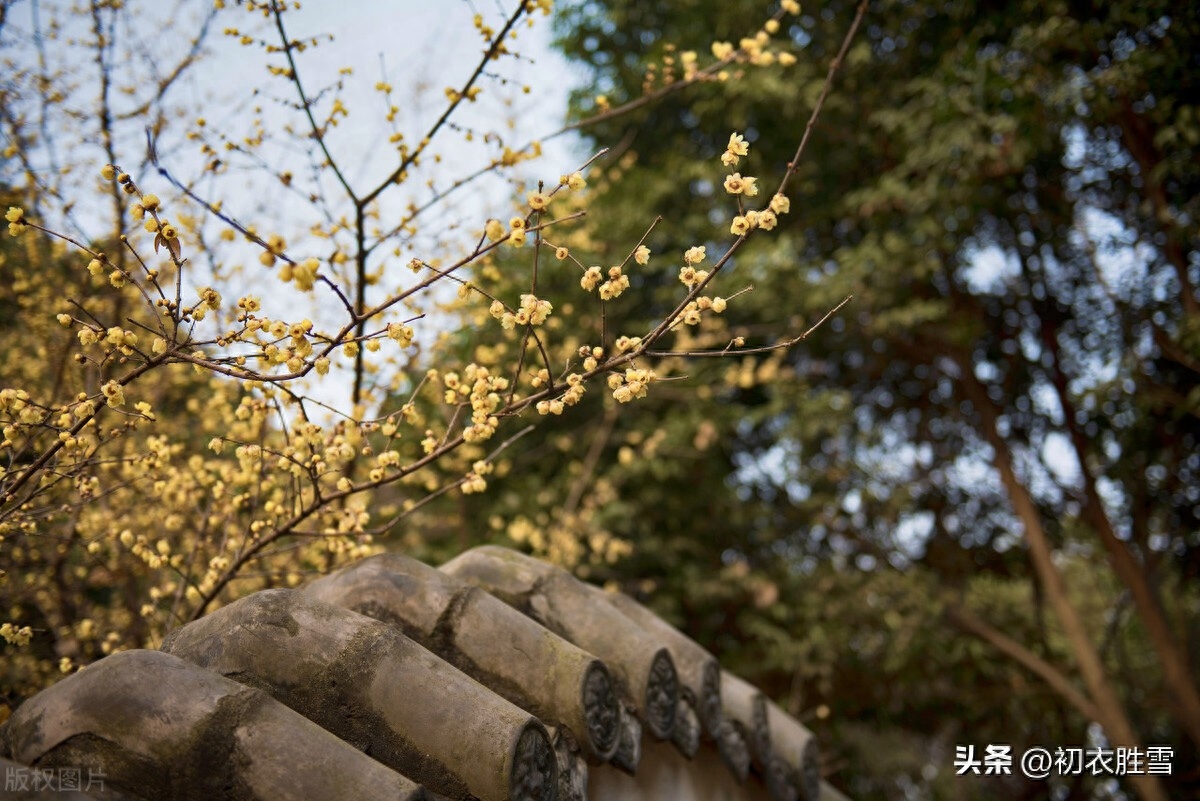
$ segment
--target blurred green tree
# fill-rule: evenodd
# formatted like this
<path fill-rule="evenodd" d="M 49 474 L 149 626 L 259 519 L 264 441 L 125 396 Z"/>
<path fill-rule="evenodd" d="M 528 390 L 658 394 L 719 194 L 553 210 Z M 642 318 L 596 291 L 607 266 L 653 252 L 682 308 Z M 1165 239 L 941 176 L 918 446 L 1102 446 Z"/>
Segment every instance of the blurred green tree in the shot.
<path fill-rule="evenodd" d="M 679 335 L 657 366 L 680 383 L 659 382 L 649 398 L 658 427 L 630 426 L 610 398 L 594 396 L 530 447 L 515 446 L 504 477 L 482 501 L 462 510 L 477 530 L 501 532 L 539 552 L 554 550 L 556 529 L 575 531 L 581 570 L 647 596 L 729 662 L 769 685 L 834 741 L 832 764 L 854 793 L 894 797 L 921 786 L 934 798 L 976 791 L 1014 798 L 1015 788 L 955 784 L 946 750 L 964 741 L 1082 744 L 1086 722 L 1100 723 L 1110 743 L 1174 745 L 1173 792 L 1195 787 L 1200 704 L 1195 677 L 1200 561 L 1200 260 L 1198 256 L 1197 20 L 1170 3 L 876 2 L 816 129 L 778 230 L 741 250 L 713 294 L 736 297 L 718 326 Z M 611 147 L 590 213 L 603 221 L 604 243 L 582 258 L 617 264 L 644 237 L 655 259 L 679 261 L 684 248 L 711 241 L 713 222 L 733 216 L 718 160 L 731 130 L 745 134 L 751 155 L 737 168 L 769 185 L 784 170 L 855 7 L 835 0 L 767 31 L 806 55 L 786 70 L 729 74 L 584 128 L 590 143 Z M 557 17 L 562 48 L 588 68 L 573 104 L 580 117 L 652 95 L 713 40 L 752 49 L 754 3 L 602 1 L 573 3 Z M 642 332 L 679 294 L 671 271 L 634 271 L 637 306 L 586 300 L 560 311 L 572 330 L 606 330 L 608 339 Z M 724 347 L 737 336 L 750 348 L 785 326 L 798 335 L 851 292 L 854 304 L 800 346 L 682 368 L 674 353 Z M 632 556 L 607 565 L 609 538 L 633 543 Z M 1146 798 L 1165 797 L 1151 779 L 1129 781 Z M 1053 781 L 1069 794 L 1091 786 L 1077 776 Z M 671 222 L 645 233 L 644 220 L 655 213 Z M 542 283 L 578 279 L 545 271 Z"/>

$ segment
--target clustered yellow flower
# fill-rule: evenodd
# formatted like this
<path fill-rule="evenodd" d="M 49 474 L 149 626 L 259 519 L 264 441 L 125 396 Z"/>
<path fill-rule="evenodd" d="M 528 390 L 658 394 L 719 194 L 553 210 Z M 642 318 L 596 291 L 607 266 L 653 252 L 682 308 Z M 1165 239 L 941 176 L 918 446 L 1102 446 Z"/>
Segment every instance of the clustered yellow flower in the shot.
<path fill-rule="evenodd" d="M 720 61 L 728 59 L 734 54 L 735 50 L 732 44 L 726 41 L 714 41 L 711 46 L 711 51 L 714 57 Z"/>
<path fill-rule="evenodd" d="M 621 403 L 626 403 L 646 396 L 648 386 L 657 380 L 657 375 L 653 370 L 649 369 L 631 367 L 626 369 L 624 373 L 615 372 L 609 375 L 607 384 L 613 395 L 614 399 Z"/>
<path fill-rule="evenodd" d="M 500 393 L 508 389 L 509 383 L 507 378 L 491 374 L 487 367 L 471 363 L 465 368 L 461 377 L 457 372 L 446 372 L 441 379 L 445 388 L 444 401 L 451 404 L 467 401 L 472 409 L 472 424 L 463 430 L 463 439 L 468 442 L 481 442 L 493 437 L 500 421 L 493 415 L 504 403 Z M 427 447 L 432 435 L 427 433 L 423 446 Z M 435 439 L 432 447 L 436 447 Z"/>
<path fill-rule="evenodd" d="M 6 213 L 6 219 L 9 223 L 8 227 L 9 235 L 15 237 L 21 234 L 28 228 L 24 221 L 24 211 L 21 207 L 11 206 Z"/>
<path fill-rule="evenodd" d="M 724 182 L 724 188 L 730 194 L 740 194 L 750 197 L 758 195 L 757 179 L 753 177 L 744 177 L 739 173 L 734 173 L 727 176 Z"/>
<path fill-rule="evenodd" d="M 642 344 L 642 337 L 632 337 L 621 335 L 613 344 L 617 354 L 623 354 L 635 350 Z"/>
<path fill-rule="evenodd" d="M 580 281 L 581 287 L 586 291 L 590 292 L 594 290 L 603 279 L 602 269 L 598 266 L 591 266 L 585 270 L 584 274 Z"/>
<path fill-rule="evenodd" d="M 748 155 L 748 145 L 741 134 L 735 132 L 730 135 L 726 150 L 722 155 L 721 159 L 723 164 L 728 167 L 733 166 L 739 163 L 739 157 Z"/>
<path fill-rule="evenodd" d="M 684 79 L 690 81 L 694 80 L 699 72 L 698 61 L 698 55 L 695 51 L 690 50 L 680 53 L 680 60 L 684 69 Z"/>
<path fill-rule="evenodd" d="M 309 258 L 302 262 L 294 265 L 286 262 L 280 270 L 279 276 L 285 283 L 294 282 L 297 288 L 305 292 L 311 291 L 319 272 L 320 262 L 315 258 Z M 264 252 L 264 256 L 272 255 Z"/>
<path fill-rule="evenodd" d="M 778 225 L 778 215 L 786 213 L 790 210 L 790 201 L 786 196 L 776 193 L 771 199 L 766 209 L 758 210 L 747 210 L 734 216 L 730 225 L 730 233 L 739 236 L 744 236 L 756 228 L 769 231 Z M 742 175 L 738 171 L 725 176 L 724 189 L 730 194 L 746 197 L 756 197 L 759 191 L 756 178 Z M 735 132 L 730 135 L 726 150 L 721 157 L 723 165 L 727 167 L 738 164 L 741 157 L 748 155 L 748 146 L 741 135 Z M 689 264 L 693 262 L 685 255 L 685 261 Z M 691 285 L 681 274 L 681 280 Z M 739 211 L 743 207 L 739 199 Z"/>
<path fill-rule="evenodd" d="M 20 647 L 28 645 L 32 638 L 32 630 L 29 626 L 25 626 L 18 628 L 12 624 L 6 622 L 0 626 L 0 637 L 10 644 Z"/>
<path fill-rule="evenodd" d="M 414 331 L 412 327 L 398 322 L 394 322 L 387 325 L 387 336 L 391 339 L 399 343 L 400 347 L 405 348 L 411 346 L 414 336 Z"/>
<path fill-rule="evenodd" d="M 573 190 L 580 190 L 586 186 L 586 182 L 583 176 L 580 172 L 575 172 L 568 175 L 561 176 L 559 180 L 560 184 L 568 187 Z"/>
<path fill-rule="evenodd" d="M 125 402 L 123 388 L 116 380 L 110 380 L 102 386 L 101 390 L 107 404 L 111 407 L 116 407 L 123 406 Z"/>
<path fill-rule="evenodd" d="M 628 276 L 624 274 L 620 265 L 609 267 L 608 275 L 609 279 L 599 286 L 599 295 L 602 300 L 609 300 L 614 299 L 620 295 L 624 290 L 629 288 L 630 284 Z"/>
<path fill-rule="evenodd" d="M 739 49 L 745 53 L 748 61 L 757 66 L 769 66 L 775 63 L 775 54 L 765 48 L 770 43 L 770 33 L 766 30 L 760 30 L 752 37 L 745 37 L 739 40 Z"/>
<path fill-rule="evenodd" d="M 705 270 L 698 270 L 689 263 L 680 269 L 679 278 L 680 282 L 690 289 L 703 283 L 709 277 L 709 271 Z"/>
<path fill-rule="evenodd" d="M 583 394 L 587 389 L 587 385 L 583 383 L 583 376 L 577 373 L 571 373 L 566 379 L 566 391 L 560 396 L 549 401 L 539 401 L 535 407 L 539 415 L 560 415 L 567 406 L 572 406 L 583 400 Z"/>
<path fill-rule="evenodd" d="M 537 412 L 544 416 L 550 414 L 561 415 L 567 406 L 573 406 L 581 401 L 586 391 L 586 386 L 583 376 L 577 373 L 571 373 L 566 377 L 567 389 L 559 398 L 539 401 L 535 407 Z M 580 355 L 585 355 L 584 368 L 588 370 L 595 369 L 598 359 L 603 356 L 603 349 L 599 347 L 591 348 L 583 345 L 580 349 Z M 535 386 L 541 385 L 542 381 L 548 379 L 548 372 L 543 369 L 539 371 Z"/>
<path fill-rule="evenodd" d="M 109 345 L 118 350 L 124 355 L 128 356 L 133 354 L 133 347 L 138 343 L 138 336 L 134 332 L 115 326 L 109 328 L 105 333 L 104 341 Z"/>
<path fill-rule="evenodd" d="M 510 230 L 508 234 L 508 244 L 514 247 L 519 247 L 524 245 L 527 236 L 526 227 L 526 220 L 522 217 L 512 217 L 509 223 Z"/>
<path fill-rule="evenodd" d="M 778 19 L 768 19 L 758 31 L 752 36 L 742 38 L 735 44 L 728 41 L 714 41 L 711 45 L 711 52 L 718 62 L 715 66 L 720 67 L 732 62 L 737 63 L 747 63 L 760 67 L 768 67 L 777 63 L 784 67 L 796 64 L 796 57 L 790 52 L 770 49 L 772 37 L 780 32 L 782 27 Z M 684 56 L 685 76 L 690 79 L 696 76 L 697 71 L 694 66 L 694 53 L 691 60 L 685 52 Z M 785 13 L 800 14 L 800 4 L 791 0 L 781 5 Z M 728 70 L 722 69 L 715 76 L 717 80 L 726 81 L 732 76 Z"/>
<path fill-rule="evenodd" d="M 604 281 L 604 274 L 600 266 L 590 266 L 585 272 L 580 281 L 581 286 L 585 291 L 592 292 L 599 286 L 599 294 L 602 300 L 612 300 L 621 295 L 630 285 L 629 277 L 625 275 L 620 265 L 614 265 L 608 269 L 608 278 Z M 647 248 L 646 253 L 647 260 L 649 252 Z"/>
<path fill-rule="evenodd" d="M 282 254 L 286 248 L 286 242 L 284 238 L 277 234 L 273 234 L 268 237 L 266 243 L 268 249 L 260 253 L 259 258 L 260 263 L 267 267 L 275 266 L 277 256 Z"/>
<path fill-rule="evenodd" d="M 493 317 L 501 322 L 502 327 L 506 330 L 510 330 L 519 325 L 523 326 L 527 325 L 538 326 L 543 324 L 553 311 L 553 306 L 549 301 L 539 298 L 533 294 L 521 294 L 519 308 L 514 312 L 507 310 L 503 302 L 496 300 L 490 305 L 489 312 Z"/>
<path fill-rule="evenodd" d="M 199 294 L 202 301 L 209 309 L 215 310 L 219 309 L 222 304 L 222 297 L 219 292 L 211 287 L 205 287 L 200 290 Z"/>
<path fill-rule="evenodd" d="M 529 206 L 535 211 L 546 211 L 550 202 L 550 196 L 541 191 L 529 194 L 528 199 Z"/>
<path fill-rule="evenodd" d="M 717 314 L 723 313 L 727 307 L 727 299 L 720 297 L 701 296 L 687 304 L 680 314 L 672 322 L 670 327 L 674 328 L 682 324 L 693 326 L 698 325 L 702 319 L 702 313 L 709 310 Z"/>
<path fill-rule="evenodd" d="M 484 460 L 478 460 L 473 463 L 471 471 L 464 477 L 461 487 L 463 494 L 474 494 L 484 492 L 487 488 L 487 482 L 484 476 L 490 474 L 494 468 L 493 464 Z"/>

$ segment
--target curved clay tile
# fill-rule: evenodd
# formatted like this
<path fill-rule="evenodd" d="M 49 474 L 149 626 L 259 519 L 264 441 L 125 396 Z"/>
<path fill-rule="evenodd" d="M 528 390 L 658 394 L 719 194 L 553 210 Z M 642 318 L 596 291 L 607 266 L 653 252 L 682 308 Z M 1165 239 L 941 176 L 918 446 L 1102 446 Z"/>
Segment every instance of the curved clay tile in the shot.
<path fill-rule="evenodd" d="M 490 801 L 846 801 L 821 779 L 814 735 L 748 683 L 723 670 L 705 650 L 636 602 L 584 584 L 561 569 L 503 548 L 485 547 L 467 552 L 438 570 L 397 554 L 369 558 L 296 590 L 266 590 L 244 598 L 170 634 L 161 652 L 135 651 L 111 655 L 30 698 L 0 728 L 0 768 L 13 772 L 89 767 L 105 775 L 104 792 L 78 798 L 144 801 L 363 799 Z M 16 789 L 20 799 L 72 798 Z"/>
<path fill-rule="evenodd" d="M 679 696 L 679 685 L 675 667 L 665 643 L 645 631 L 609 605 L 598 604 L 591 589 L 563 569 L 504 548 L 485 546 L 467 551 L 441 567 L 443 571 L 479 586 L 563 637 L 604 660 L 635 704 L 640 719 L 650 733 L 662 740 L 670 739 L 674 727 Z"/>
<path fill-rule="evenodd" d="M 295 590 L 263 590 L 233 603 L 173 632 L 163 644 L 163 649 L 214 672 L 260 688 L 333 733 L 440 794 L 454 798 L 487 801 L 554 801 L 557 768 L 547 730 L 534 716 L 494 694 L 389 625 L 341 607 L 312 600 Z"/>
<path fill-rule="evenodd" d="M 767 715 L 771 731 L 771 740 L 776 760 L 769 768 L 771 776 L 782 774 L 782 778 L 775 778 L 775 782 L 786 781 L 795 791 L 780 790 L 772 792 L 779 799 L 796 797 L 801 801 L 818 801 L 821 793 L 820 786 L 819 750 L 813 733 L 786 713 L 776 704 L 768 700 L 766 704 Z"/>
<path fill-rule="evenodd" d="M 617 749 L 620 711 L 611 676 L 604 663 L 478 588 L 413 559 L 397 554 L 385 554 L 365 559 L 309 584 L 303 591 L 307 597 L 335 604 L 392 624 L 493 691 L 541 719 L 547 726 L 566 726 L 594 764 L 608 761 Z"/>
<path fill-rule="evenodd" d="M 276 801 L 401 799 L 413 801 L 426 797 L 417 784 L 378 762 L 262 692 L 203 669 L 166 653 L 138 650 L 114 654 L 65 679 L 25 702 L 4 725 L 4 747 L 16 762 L 39 769 L 75 766 L 103 773 L 105 786 L 134 797 L 186 801 L 269 799 Z"/>
<path fill-rule="evenodd" d="M 765 774 L 772 756 L 770 729 L 767 717 L 767 697 L 754 686 L 728 671 L 722 671 L 721 682 L 725 718 L 735 722 L 738 730 L 748 748 L 748 754 L 755 769 L 761 774 Z"/>
<path fill-rule="evenodd" d="M 707 650 L 633 599 L 620 593 L 608 592 L 593 587 L 594 592 L 648 632 L 666 641 L 678 671 L 682 692 L 689 701 L 703 727 L 704 733 L 715 739 L 720 730 L 723 719 L 721 693 L 721 674 L 719 662 Z"/>

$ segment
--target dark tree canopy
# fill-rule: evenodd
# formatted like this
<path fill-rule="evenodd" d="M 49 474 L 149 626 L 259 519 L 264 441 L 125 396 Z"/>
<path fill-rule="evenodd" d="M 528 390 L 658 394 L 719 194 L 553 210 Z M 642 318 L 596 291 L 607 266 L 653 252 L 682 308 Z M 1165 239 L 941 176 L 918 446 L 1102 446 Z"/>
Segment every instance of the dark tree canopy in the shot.
<path fill-rule="evenodd" d="M 1141 741 L 1175 745 L 1174 791 L 1194 782 L 1197 717 L 1172 700 L 1190 683 L 1200 608 L 1194 580 L 1200 572 L 1200 254 L 1198 237 L 1200 21 L 1175 3 L 873 2 L 815 130 L 778 228 L 742 249 L 714 292 L 738 296 L 715 331 L 695 333 L 688 346 L 722 347 L 735 335 L 756 346 L 783 329 L 801 332 L 850 293 L 854 301 L 794 349 L 686 367 L 686 380 L 658 384 L 648 400 L 659 429 L 647 438 L 599 395 L 529 452 L 471 515 L 501 526 L 519 517 L 611 533 L 634 544 L 628 559 L 587 569 L 647 595 L 727 659 L 771 686 L 833 744 L 829 770 L 854 793 L 899 798 L 914 785 L 931 797 L 1045 796 L 1046 784 L 955 784 L 946 750 L 967 742 L 1084 744 L 1086 716 L 1024 666 L 970 635 L 957 609 L 975 609 L 990 633 L 1003 632 L 1079 687 L 1080 647 L 1091 639 Z M 619 262 L 657 214 L 666 218 L 646 239 L 656 259 L 672 260 L 723 231 L 734 213 L 718 159 L 732 130 L 745 134 L 751 153 L 740 169 L 771 188 L 790 158 L 855 8 L 837 0 L 784 18 L 780 32 L 798 61 L 785 68 L 732 67 L 727 81 L 702 84 L 584 130 L 591 145 L 611 148 L 591 213 L 611 250 L 595 257 Z M 605 1 L 572 4 L 558 18 L 561 48 L 588 68 L 574 108 L 588 115 L 600 93 L 614 106 L 644 94 L 685 52 L 754 34 L 758 3 Z M 608 307 L 604 324 L 612 334 L 635 334 L 679 295 L 672 270 L 634 276 L 659 300 Z M 1044 532 L 1066 588 L 1058 602 L 1036 577 L 1029 528 Z M 1062 627 L 1062 603 L 1072 604 L 1084 622 L 1083 640 Z M 590 457 L 570 463 L 555 438 L 593 448 Z M 1063 778 L 1055 786 L 1086 798 L 1090 783 Z M 562 313 L 593 321 L 597 311 L 583 303 Z"/>

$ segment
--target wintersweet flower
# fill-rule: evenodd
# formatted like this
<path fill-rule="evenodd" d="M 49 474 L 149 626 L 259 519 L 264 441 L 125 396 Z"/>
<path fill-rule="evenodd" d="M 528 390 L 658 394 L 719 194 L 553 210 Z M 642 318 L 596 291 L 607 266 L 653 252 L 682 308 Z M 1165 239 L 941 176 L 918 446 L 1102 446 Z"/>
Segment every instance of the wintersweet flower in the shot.
<path fill-rule="evenodd" d="M 743 177 L 738 172 L 727 176 L 724 182 L 724 188 L 730 194 L 743 194 L 749 197 L 757 195 L 758 191 L 755 177 Z"/>

